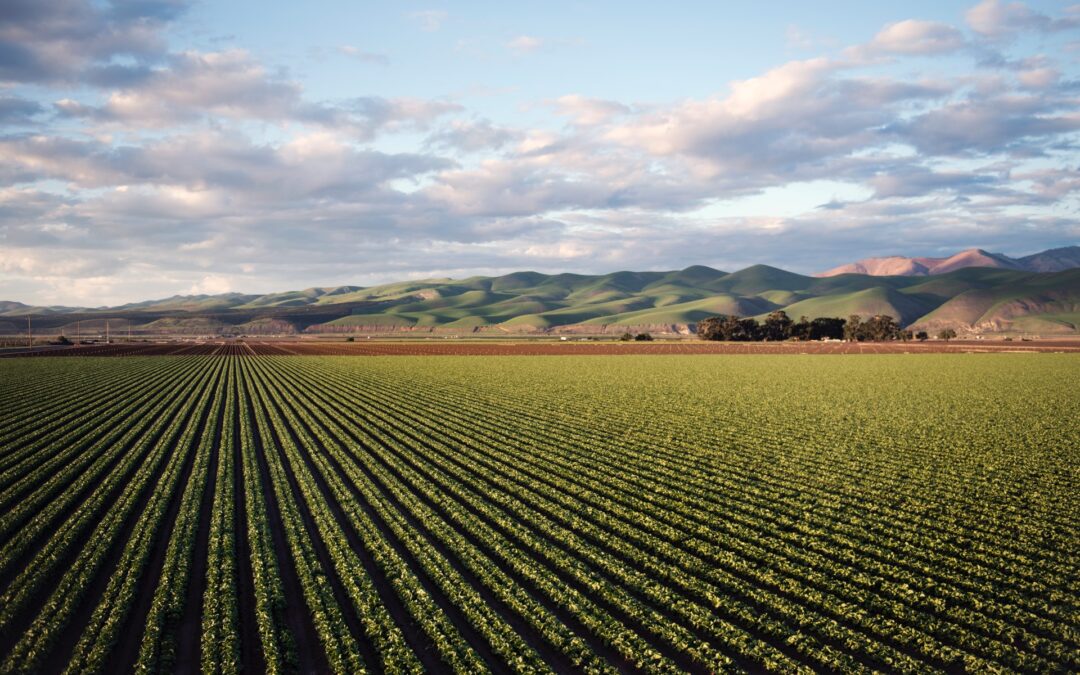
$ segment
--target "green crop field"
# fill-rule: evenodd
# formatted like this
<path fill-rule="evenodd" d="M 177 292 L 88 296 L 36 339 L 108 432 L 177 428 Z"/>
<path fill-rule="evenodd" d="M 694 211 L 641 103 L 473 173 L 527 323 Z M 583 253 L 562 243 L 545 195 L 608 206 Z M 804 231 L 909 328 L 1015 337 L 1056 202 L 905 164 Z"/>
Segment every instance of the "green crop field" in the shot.
<path fill-rule="evenodd" d="M 0 671 L 373 672 L 724 672 L 1078 672 L 1080 666 L 1080 358 L 1069 354 L 899 355 L 870 356 L 178 357 L 7 359 L 0 361 Z"/>

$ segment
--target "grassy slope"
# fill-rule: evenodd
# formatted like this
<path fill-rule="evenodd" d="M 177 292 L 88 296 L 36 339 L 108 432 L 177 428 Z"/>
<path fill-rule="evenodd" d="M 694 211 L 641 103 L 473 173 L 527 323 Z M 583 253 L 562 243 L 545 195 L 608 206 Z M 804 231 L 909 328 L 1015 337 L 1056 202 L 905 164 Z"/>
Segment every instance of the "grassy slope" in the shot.
<path fill-rule="evenodd" d="M 127 310 L 80 310 L 84 324 L 91 319 L 129 317 L 147 330 L 211 331 L 220 324 L 264 333 L 278 321 L 284 328 L 340 331 L 351 327 L 493 329 L 532 331 L 564 326 L 654 326 L 691 324 L 716 313 L 761 316 L 780 308 L 793 318 L 806 317 L 889 314 L 910 325 L 967 327 L 977 325 L 1005 327 L 1010 323 L 1035 321 L 1038 316 L 1058 330 L 1076 330 L 1073 314 L 1080 311 L 1080 269 L 1046 275 L 989 268 L 970 268 L 932 277 L 880 277 L 852 274 L 823 278 L 808 277 L 758 264 L 731 274 L 699 266 L 668 272 L 618 272 L 602 275 L 515 273 L 497 277 L 414 280 L 366 288 L 347 286 L 309 289 L 258 296 L 227 294 L 216 296 L 185 296 L 127 306 Z M 56 325 L 73 321 L 54 313 Z"/>
<path fill-rule="evenodd" d="M 859 315 L 865 318 L 876 315 L 890 315 L 904 323 L 910 322 L 926 313 L 928 306 L 922 301 L 889 288 L 881 287 L 873 287 L 868 289 L 845 293 L 835 294 L 801 300 L 783 308 L 793 320 L 805 315 L 811 319 L 825 316 L 846 318 L 852 315 Z"/>
<path fill-rule="evenodd" d="M 970 282 L 973 287 L 948 299 L 935 309 L 915 321 L 918 326 L 961 325 L 971 326 L 993 325 L 1005 328 L 1013 321 L 1029 321 L 1041 316 L 1054 317 L 1069 316 L 1080 310 L 1080 270 L 1073 269 L 1063 272 L 1043 274 L 1009 272 L 997 275 L 977 275 L 975 270 L 962 270 L 958 272 L 963 280 Z M 1072 323 L 1066 318 L 1064 323 Z"/>

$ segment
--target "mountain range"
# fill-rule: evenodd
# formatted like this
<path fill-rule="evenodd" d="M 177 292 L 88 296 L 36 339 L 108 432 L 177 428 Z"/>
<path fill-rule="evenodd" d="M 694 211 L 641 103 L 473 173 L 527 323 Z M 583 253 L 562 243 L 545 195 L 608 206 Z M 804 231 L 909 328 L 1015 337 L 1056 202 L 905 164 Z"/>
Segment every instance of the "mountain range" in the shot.
<path fill-rule="evenodd" d="M 761 317 L 774 310 L 784 310 L 791 318 L 889 314 L 910 328 L 933 330 L 949 327 L 965 332 L 1022 332 L 1064 334 L 1080 332 L 1080 265 L 1058 271 L 1031 271 L 1013 268 L 1013 263 L 1044 267 L 1067 263 L 1080 249 L 1072 247 L 1017 259 L 971 250 L 946 259 L 951 264 L 927 265 L 927 259 L 907 259 L 927 270 L 879 276 L 885 267 L 862 264 L 865 272 L 805 276 L 761 264 L 730 273 L 699 265 L 676 271 L 646 272 L 621 271 L 605 275 L 516 273 L 501 276 L 409 281 L 371 287 L 341 286 L 259 295 L 235 293 L 179 296 L 106 308 L 32 307 L 16 302 L 0 302 L 0 334 L 18 334 L 25 330 L 25 316 L 32 315 L 35 332 L 96 333 L 108 328 L 116 334 L 248 334 L 445 332 L 502 334 L 553 333 L 608 333 L 628 330 L 683 333 L 692 332 L 696 322 L 719 313 Z M 986 258 L 1000 264 L 964 267 L 962 261 L 981 263 Z"/>
<path fill-rule="evenodd" d="M 1080 267 L 1080 246 L 1071 246 L 1049 250 L 1015 259 L 1000 253 L 991 253 L 974 247 L 948 257 L 917 257 L 893 256 L 868 258 L 840 266 L 815 275 L 819 277 L 836 276 L 842 274 L 864 274 L 876 276 L 924 276 L 947 273 L 959 269 L 971 267 L 984 267 L 1035 272 L 1055 272 Z"/>

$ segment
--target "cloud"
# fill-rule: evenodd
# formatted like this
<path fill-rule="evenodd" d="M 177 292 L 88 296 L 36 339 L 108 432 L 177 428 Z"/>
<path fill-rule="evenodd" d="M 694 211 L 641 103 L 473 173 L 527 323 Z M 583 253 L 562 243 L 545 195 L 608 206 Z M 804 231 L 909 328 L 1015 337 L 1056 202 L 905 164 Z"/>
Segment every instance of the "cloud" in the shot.
<path fill-rule="evenodd" d="M 421 10 L 408 13 L 407 17 L 418 25 L 420 29 L 426 32 L 435 32 L 439 30 L 447 19 L 449 15 L 446 11 L 438 10 Z"/>
<path fill-rule="evenodd" d="M 440 117 L 465 110 L 460 104 L 445 100 L 432 100 L 410 97 L 386 98 L 372 96 L 353 99 L 344 103 L 342 107 L 354 116 L 352 123 L 358 131 L 362 132 L 363 137 L 369 138 L 380 130 L 398 131 L 405 130 L 425 130 Z"/>
<path fill-rule="evenodd" d="M 186 10 L 187 2 L 150 1 L 98 3 L 87 0 L 52 0 L 48 2 L 33 0 L 6 0 L 0 7 L 0 81 L 28 83 L 77 82 L 85 72 L 105 66 L 115 57 L 127 57 L 141 62 L 157 60 L 165 54 L 166 48 L 162 33 L 166 25 Z"/>
<path fill-rule="evenodd" d="M 940 95 L 939 89 L 932 86 L 912 86 L 885 79 L 846 79 L 832 77 L 844 68 L 844 64 L 821 58 L 787 63 L 757 77 L 731 83 L 728 95 L 687 101 L 671 107 L 656 109 L 610 126 L 605 137 L 624 146 L 641 148 L 653 156 L 683 158 L 694 173 L 718 181 L 746 185 L 767 185 L 803 179 L 804 166 L 823 174 L 841 168 L 830 162 L 880 140 L 880 127 L 891 120 L 889 107 Z"/>
<path fill-rule="evenodd" d="M 243 49 L 221 52 L 186 52 L 172 56 L 167 67 L 154 72 L 153 76 L 136 88 L 118 91 L 110 95 L 102 112 L 108 119 L 165 125 L 207 114 L 226 117 L 279 120 L 297 117 L 303 108 L 300 85 L 270 74 Z"/>
<path fill-rule="evenodd" d="M 616 116 L 626 114 L 631 111 L 630 107 L 615 101 L 589 98 L 576 94 L 560 96 L 551 102 L 555 109 L 557 114 L 572 118 L 575 124 L 583 126 L 591 126 L 607 122 Z"/>
<path fill-rule="evenodd" d="M 95 106 L 64 100 L 56 105 L 64 115 L 89 118 L 100 123 L 162 127 L 200 120 L 208 116 L 239 119 L 288 120 L 322 123 L 340 122 L 337 111 L 325 106 L 304 102 L 300 85 L 278 74 L 271 73 L 244 50 L 235 49 L 221 52 L 201 52 L 191 51 L 170 55 L 161 67 L 153 69 L 135 80 L 130 87 L 117 88 L 109 94 L 103 105 Z"/>
<path fill-rule="evenodd" d="M 949 25 L 937 22 L 917 20 L 905 20 L 885 26 L 863 49 L 867 52 L 875 54 L 933 55 L 957 51 L 967 44 L 960 31 Z"/>
<path fill-rule="evenodd" d="M 363 97 L 335 103 L 315 103 L 305 100 L 301 86 L 281 73 L 271 72 L 246 51 L 235 49 L 221 52 L 187 52 L 171 55 L 163 65 L 137 80 L 133 86 L 114 90 L 102 105 L 91 105 L 64 98 L 55 104 L 58 112 L 67 117 L 80 117 L 105 125 L 165 128 L 209 119 L 258 120 L 273 122 L 289 122 L 351 130 L 359 139 L 369 139 L 382 130 L 425 129 L 436 117 L 461 110 L 460 106 L 451 102 L 408 98 Z"/>
<path fill-rule="evenodd" d="M 1071 29 L 1080 26 L 1080 15 L 1075 6 L 1069 9 L 1069 16 L 1055 19 L 1034 10 L 1021 2 L 1002 2 L 1002 0 L 984 0 L 977 5 L 969 9 L 965 14 L 966 21 L 971 29 L 982 37 L 993 40 L 1009 39 L 1022 31 L 1050 32 Z"/>
<path fill-rule="evenodd" d="M 959 194 L 968 194 L 985 193 L 999 187 L 1002 181 L 998 175 L 970 172 L 936 172 L 923 166 L 907 166 L 895 168 L 886 173 L 881 173 L 868 179 L 867 184 L 875 190 L 874 199 L 883 199 L 902 197 L 921 197 L 938 192 L 949 192 Z"/>
<path fill-rule="evenodd" d="M 205 275 L 200 281 L 190 287 L 187 292 L 196 295 L 208 294 L 210 295 L 227 293 L 233 290 L 233 283 L 230 278 L 219 274 Z"/>
<path fill-rule="evenodd" d="M 1053 203 L 1064 199 L 1075 193 L 1080 193 L 1080 167 L 1072 166 L 1017 172 L 1010 177 L 1017 181 L 1030 183 L 1033 200 Z"/>
<path fill-rule="evenodd" d="M 1080 129 L 1080 115 L 1074 111 L 1055 113 L 1055 102 L 1038 95 L 1026 96 L 1016 94 L 992 96 L 951 103 L 895 124 L 890 130 L 903 137 L 920 151 L 930 155 L 959 155 L 973 153 L 1015 152 L 1021 155 L 1039 155 L 1044 153 L 1044 144 L 1063 134 Z"/>
<path fill-rule="evenodd" d="M 132 299 L 190 291 L 275 290 L 330 283 L 371 283 L 409 277 L 537 269 L 676 268 L 698 262 L 730 269 L 760 261 L 809 272 L 882 250 L 920 252 L 980 245 L 1009 252 L 1067 243 L 1077 238 L 1076 83 L 1074 64 L 1020 42 L 1005 52 L 992 40 L 1008 38 L 1007 26 L 1039 31 L 1059 30 L 1073 15 L 1048 18 L 1017 4 L 984 3 L 970 34 L 943 23 L 912 19 L 885 25 L 862 44 L 815 58 L 793 60 L 715 88 L 712 94 L 666 101 L 611 100 L 578 90 L 531 102 L 532 129 L 504 116 L 501 99 L 484 113 L 474 92 L 453 98 L 390 97 L 345 90 L 334 101 L 313 100 L 299 77 L 238 49 L 169 51 L 161 36 L 186 4 L 163 1 L 96 3 L 57 0 L 65 16 L 43 2 L 0 5 L 0 32 L 40 30 L 43 47 L 23 36 L 0 56 L 0 72 L 18 71 L 19 84 L 0 91 L 0 242 L 8 289 L 60 300 L 74 279 L 99 302 L 126 294 Z M 550 48 L 566 41 L 522 35 L 506 46 L 521 52 Z M 345 45 L 340 56 L 385 65 L 386 56 Z M 424 28 L 439 29 L 447 14 L 433 10 L 408 17 Z M 112 42 L 86 35 L 87 26 L 112 27 Z M 818 195 L 823 180 L 852 188 Z M 928 68 L 924 57 L 945 57 L 950 68 Z M 748 200 L 761 212 L 734 217 Z M 966 71 L 960 59 L 979 60 Z"/>
<path fill-rule="evenodd" d="M 362 62 L 386 66 L 390 63 L 389 57 L 385 54 L 365 51 L 357 47 L 349 45 L 339 46 L 339 52 L 344 55 Z"/>
<path fill-rule="evenodd" d="M 168 137 L 136 146 L 116 146 L 98 141 L 77 141 L 39 135 L 0 138 L 0 153 L 6 160 L 0 169 L 0 185 L 15 185 L 56 179 L 87 190 L 117 185 L 133 204 L 137 193 L 128 188 L 140 185 L 175 188 L 195 200 L 197 194 L 216 189 L 233 193 L 234 200 L 247 195 L 266 204 L 290 199 L 351 198 L 374 193 L 389 181 L 412 178 L 451 167 L 453 163 L 441 158 L 410 153 L 392 154 L 354 148 L 343 136 L 325 131 L 299 136 L 277 146 L 255 144 L 238 133 L 203 131 Z"/>
<path fill-rule="evenodd" d="M 555 47 L 580 46 L 586 43 L 580 38 L 547 38 L 531 35 L 523 34 L 515 37 L 505 43 L 505 48 L 518 56 L 544 51 L 549 51 Z"/>
<path fill-rule="evenodd" d="M 534 52 L 540 49 L 545 45 L 545 41 L 539 37 L 527 35 L 519 35 L 506 43 L 506 47 L 513 52 L 520 55 L 522 54 Z"/>
<path fill-rule="evenodd" d="M 497 150 L 520 138 L 520 133 L 510 129 L 496 126 L 488 119 L 470 121 L 462 120 L 451 120 L 449 124 L 429 135 L 425 141 L 425 146 L 431 148 L 452 149 L 467 153 L 473 153 L 488 150 Z"/>
<path fill-rule="evenodd" d="M 35 101 L 9 96 L 0 96 L 0 124 L 11 125 L 20 125 L 32 123 L 34 118 L 44 113 L 44 107 Z"/>
<path fill-rule="evenodd" d="M 1042 67 L 1023 70 L 1017 74 L 1017 79 L 1023 87 L 1031 89 L 1044 89 L 1049 88 L 1058 83 L 1061 76 L 1061 72 L 1055 68 L 1047 67 Z"/>

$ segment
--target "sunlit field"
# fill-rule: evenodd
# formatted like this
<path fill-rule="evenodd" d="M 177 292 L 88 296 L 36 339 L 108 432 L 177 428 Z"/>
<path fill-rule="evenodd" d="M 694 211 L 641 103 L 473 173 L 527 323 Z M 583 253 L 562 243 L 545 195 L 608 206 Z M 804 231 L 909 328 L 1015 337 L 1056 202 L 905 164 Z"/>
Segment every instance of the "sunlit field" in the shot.
<path fill-rule="evenodd" d="M 0 360 L 0 624 L 4 671 L 172 669 L 275 671 L 783 671 L 1063 671 L 1079 669 L 1077 577 L 1080 441 L 1079 359 L 1057 354 L 857 355 L 849 356 L 220 357 L 214 356 Z"/>

